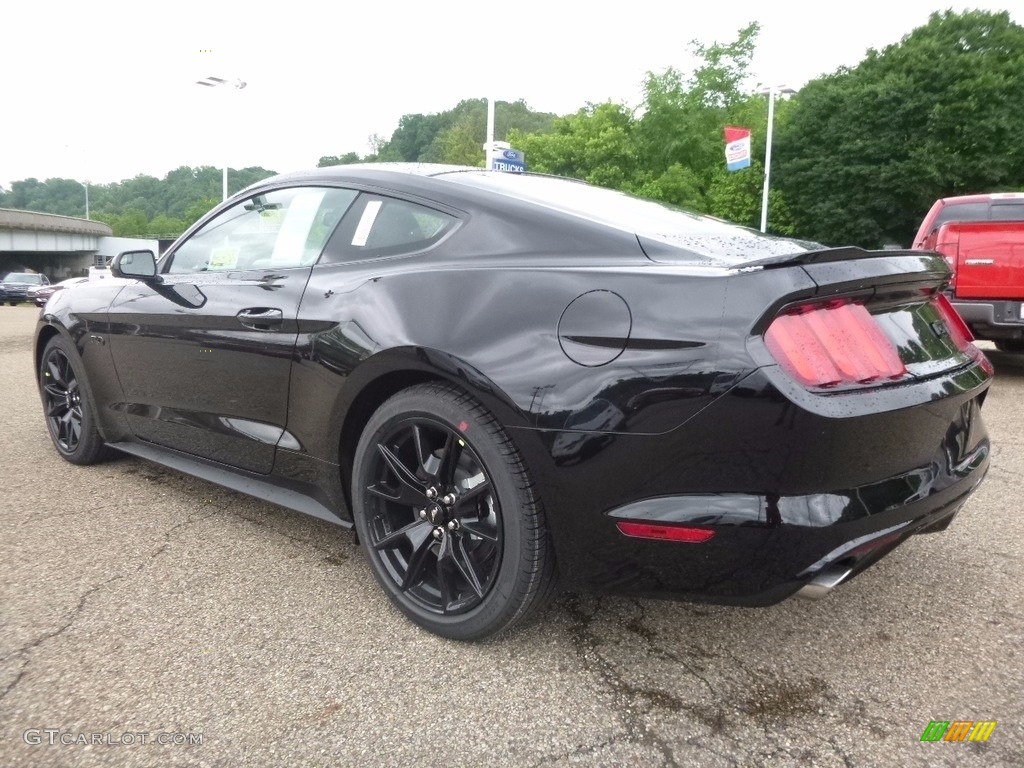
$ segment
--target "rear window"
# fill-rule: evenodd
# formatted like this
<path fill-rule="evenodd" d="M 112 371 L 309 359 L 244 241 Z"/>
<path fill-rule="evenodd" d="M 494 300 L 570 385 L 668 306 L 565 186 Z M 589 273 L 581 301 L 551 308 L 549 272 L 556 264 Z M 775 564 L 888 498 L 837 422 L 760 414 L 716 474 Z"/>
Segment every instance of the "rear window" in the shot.
<path fill-rule="evenodd" d="M 991 219 L 998 221 L 1024 221 L 1024 202 L 1000 203 L 995 201 L 991 208 Z"/>
<path fill-rule="evenodd" d="M 432 247 L 454 228 L 457 221 L 453 216 L 413 202 L 368 193 L 364 193 L 343 220 L 325 254 L 324 262 L 345 262 L 416 253 Z"/>
<path fill-rule="evenodd" d="M 762 234 L 757 231 L 691 212 L 660 202 L 635 197 L 622 192 L 561 178 L 524 174 L 490 173 L 482 171 L 442 174 L 442 178 L 516 198 L 635 234 L 640 238 L 645 251 L 652 260 L 730 266 L 764 258 L 796 254 L 810 250 L 808 244 Z"/>
<path fill-rule="evenodd" d="M 989 202 L 973 202 L 969 203 L 949 204 L 943 206 L 933 224 L 933 229 L 937 229 L 941 225 L 951 221 L 962 221 L 966 222 L 987 220 L 989 215 Z"/>

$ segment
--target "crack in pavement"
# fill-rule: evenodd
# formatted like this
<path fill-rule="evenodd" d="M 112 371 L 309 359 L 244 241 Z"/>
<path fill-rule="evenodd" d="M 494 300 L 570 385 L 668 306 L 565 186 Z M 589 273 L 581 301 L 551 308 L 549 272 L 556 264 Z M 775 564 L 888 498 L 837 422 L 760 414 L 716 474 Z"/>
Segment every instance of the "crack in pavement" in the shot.
<path fill-rule="evenodd" d="M 28 523 L 34 523 L 43 520 L 67 516 L 76 516 L 111 508 L 117 505 L 112 504 L 106 504 L 82 510 L 77 510 L 51 513 L 47 514 L 30 515 L 19 522 L 15 523 L 16 526 L 21 527 Z"/>
<path fill-rule="evenodd" d="M 614 745 L 623 741 L 623 736 L 617 736 L 594 745 L 579 748 L 565 753 L 561 753 L 544 758 L 537 762 L 532 764 L 531 768 L 539 768 L 545 765 L 552 765 L 560 761 L 568 758 L 583 757 L 595 754 L 601 750 Z M 627 739 L 625 743 L 629 743 Z"/>
<path fill-rule="evenodd" d="M 642 715 L 656 708 L 666 709 L 677 712 L 685 708 L 684 703 L 674 696 L 661 690 L 644 688 L 627 682 L 610 661 L 604 658 L 597 649 L 601 641 L 592 628 L 593 619 L 601 605 L 601 598 L 596 598 L 595 611 L 591 613 L 586 612 L 578 595 L 566 595 L 563 603 L 571 623 L 572 645 L 584 667 L 599 678 L 617 701 L 616 713 L 627 732 L 610 740 L 605 746 L 618 743 L 634 743 L 653 747 L 661 753 L 665 768 L 679 768 L 672 749 L 666 741 L 649 729 L 642 721 Z M 548 762 L 590 752 L 594 747 L 587 747 L 544 760 Z M 648 702 L 646 708 L 640 709 L 644 701 Z"/>
<path fill-rule="evenodd" d="M 647 615 L 646 609 L 643 604 L 636 600 L 629 601 L 638 611 L 640 615 L 625 622 L 624 627 L 641 638 L 647 643 L 649 654 L 679 664 L 682 668 L 706 687 L 711 694 L 717 697 L 719 693 L 711 683 L 689 661 L 679 654 L 656 644 L 657 633 L 643 625 Z"/>
<path fill-rule="evenodd" d="M 24 661 L 13 681 L 0 693 L 0 702 L 16 688 L 24 676 L 32 660 L 32 652 L 46 641 L 59 637 L 71 628 L 84 609 L 90 597 L 111 583 L 137 575 L 168 549 L 171 536 L 177 531 L 212 517 L 217 512 L 213 512 L 207 515 L 190 518 L 173 526 L 162 534 L 163 542 L 134 568 L 127 573 L 121 573 L 90 587 L 82 594 L 61 625 L 55 629 L 44 633 L 13 651 L 0 658 L 0 664 L 16 657 L 22 657 Z"/>
<path fill-rule="evenodd" d="M 15 688 L 22 678 L 31 660 L 30 655 L 32 650 L 48 640 L 59 636 L 70 628 L 84 608 L 89 597 L 105 586 L 124 577 L 122 573 L 89 588 L 85 593 L 81 595 L 76 605 L 71 611 L 65 622 L 57 629 L 44 633 L 33 640 L 12 652 L 0 658 L 1 663 L 17 656 L 28 656 L 15 678 L 0 694 L 1 701 Z"/>

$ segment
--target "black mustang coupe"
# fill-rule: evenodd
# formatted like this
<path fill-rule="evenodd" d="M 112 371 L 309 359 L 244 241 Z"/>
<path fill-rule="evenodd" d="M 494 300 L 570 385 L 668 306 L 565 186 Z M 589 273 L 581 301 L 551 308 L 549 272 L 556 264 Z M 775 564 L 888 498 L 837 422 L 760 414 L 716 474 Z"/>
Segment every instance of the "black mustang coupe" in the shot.
<path fill-rule="evenodd" d="M 158 260 L 148 251 L 122 252 L 111 265 L 112 279 L 88 282 L 51 298 L 37 327 L 35 357 L 46 422 L 57 452 L 76 465 L 96 462 L 114 448 L 356 530 L 372 572 L 390 598 L 414 622 L 445 637 L 468 640 L 490 636 L 535 613 L 556 585 L 621 591 L 742 605 L 768 605 L 797 593 L 818 597 L 873 563 L 913 534 L 944 529 L 982 480 L 991 446 L 980 413 L 993 371 L 943 294 L 950 271 L 935 253 L 836 249 L 782 239 L 572 180 L 443 166 L 387 164 L 330 168 L 269 178 L 234 196 L 194 225 Z"/>

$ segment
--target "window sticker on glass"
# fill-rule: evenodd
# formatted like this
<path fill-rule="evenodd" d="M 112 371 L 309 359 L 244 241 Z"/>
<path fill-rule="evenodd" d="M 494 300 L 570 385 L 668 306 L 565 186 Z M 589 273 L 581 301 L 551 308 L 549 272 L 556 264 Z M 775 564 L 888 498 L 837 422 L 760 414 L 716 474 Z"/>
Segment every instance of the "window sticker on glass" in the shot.
<path fill-rule="evenodd" d="M 236 267 L 238 260 L 240 249 L 236 247 L 221 247 L 211 249 L 209 262 L 207 268 L 211 270 L 228 269 L 232 269 Z"/>
<path fill-rule="evenodd" d="M 305 253 L 306 241 L 326 191 L 322 189 L 313 189 L 300 192 L 292 201 L 280 226 L 271 257 L 271 265 L 276 266 L 294 266 L 302 263 Z"/>
<path fill-rule="evenodd" d="M 382 206 L 382 201 L 378 200 L 367 202 L 353 237 L 352 246 L 362 247 L 366 245 L 373 224 Z"/>
<path fill-rule="evenodd" d="M 259 211 L 259 233 L 274 233 L 279 231 L 284 220 L 286 211 L 280 208 L 267 208 Z"/>

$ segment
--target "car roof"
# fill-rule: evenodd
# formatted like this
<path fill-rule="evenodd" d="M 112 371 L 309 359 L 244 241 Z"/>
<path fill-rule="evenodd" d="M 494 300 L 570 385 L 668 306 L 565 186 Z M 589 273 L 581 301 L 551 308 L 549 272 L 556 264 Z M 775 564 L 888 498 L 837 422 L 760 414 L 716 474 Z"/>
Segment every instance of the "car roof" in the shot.
<path fill-rule="evenodd" d="M 663 260 L 653 255 L 655 249 L 670 262 L 730 266 L 754 260 L 803 252 L 820 245 L 767 235 L 742 226 L 570 178 L 542 174 L 496 172 L 476 167 L 427 163 L 366 163 L 325 167 L 283 174 L 263 180 L 236 195 L 235 199 L 262 189 L 291 184 L 342 183 L 359 183 L 416 195 L 460 208 L 486 207 L 494 211 L 509 211 L 527 206 L 536 212 L 545 211 L 548 216 L 581 221 L 636 238 L 645 238 L 644 249 L 653 261 Z"/>
<path fill-rule="evenodd" d="M 1024 193 L 1020 192 L 1004 192 L 1000 193 L 994 193 L 947 197 L 941 199 L 942 205 L 955 205 L 969 203 L 987 202 L 998 200 L 1024 199 Z"/>
<path fill-rule="evenodd" d="M 364 163 L 340 165 L 309 169 L 280 174 L 257 183 L 254 187 L 270 182 L 308 181 L 349 179 L 363 177 L 378 179 L 383 175 L 398 174 L 409 176 L 431 177 L 454 172 L 484 172 L 484 169 L 467 166 L 431 163 L 383 162 L 381 163 Z"/>

